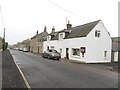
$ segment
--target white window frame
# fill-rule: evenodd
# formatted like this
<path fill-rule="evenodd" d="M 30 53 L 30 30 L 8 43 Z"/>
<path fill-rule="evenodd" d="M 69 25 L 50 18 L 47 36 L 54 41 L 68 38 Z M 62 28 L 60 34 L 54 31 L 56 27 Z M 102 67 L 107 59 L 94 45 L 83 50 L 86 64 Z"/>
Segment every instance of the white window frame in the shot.
<path fill-rule="evenodd" d="M 63 33 L 60 33 L 59 35 L 59 39 L 62 40 L 63 38 Z"/>
<path fill-rule="evenodd" d="M 51 39 L 51 35 L 47 36 L 47 41 L 50 41 Z"/>
<path fill-rule="evenodd" d="M 72 54 L 73 56 L 80 56 L 80 49 L 79 48 L 72 48 Z M 73 50 L 78 50 L 78 53 L 76 55 L 74 55 L 74 53 Z M 79 54 L 78 53 L 79 53 Z"/>
<path fill-rule="evenodd" d="M 95 30 L 95 37 L 98 37 L 98 39 L 101 35 L 101 31 L 99 30 Z"/>
<path fill-rule="evenodd" d="M 53 46 L 50 47 L 53 51 L 55 47 Z"/>

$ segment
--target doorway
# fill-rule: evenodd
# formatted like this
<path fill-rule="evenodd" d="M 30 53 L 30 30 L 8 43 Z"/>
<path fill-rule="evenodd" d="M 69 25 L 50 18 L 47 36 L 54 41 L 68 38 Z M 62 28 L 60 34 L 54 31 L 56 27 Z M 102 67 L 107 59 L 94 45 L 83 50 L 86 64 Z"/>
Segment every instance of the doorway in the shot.
<path fill-rule="evenodd" d="M 39 52 L 39 45 L 38 47 L 38 54 Z"/>
<path fill-rule="evenodd" d="M 68 53 L 69 49 L 70 48 L 66 48 L 66 59 L 69 59 L 69 51 Z"/>

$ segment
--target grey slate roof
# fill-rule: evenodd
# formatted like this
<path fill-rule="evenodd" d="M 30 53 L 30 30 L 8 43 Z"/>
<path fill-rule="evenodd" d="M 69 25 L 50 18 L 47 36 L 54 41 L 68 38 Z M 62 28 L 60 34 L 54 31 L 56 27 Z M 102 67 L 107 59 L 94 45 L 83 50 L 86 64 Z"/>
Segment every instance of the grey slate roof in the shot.
<path fill-rule="evenodd" d="M 97 20 L 97 21 L 92 22 L 82 25 L 71 28 L 71 32 L 65 36 L 65 39 L 74 38 L 82 37 L 86 37 L 90 32 L 101 20 Z M 58 36 L 60 32 L 64 32 L 68 33 L 67 30 L 68 29 L 65 29 L 60 31 L 56 34 L 57 35 L 50 40 L 58 40 Z"/>
<path fill-rule="evenodd" d="M 49 34 L 47 32 L 43 32 L 41 33 L 36 35 L 31 38 L 31 40 L 37 38 L 38 38 L 38 41 L 42 41 L 41 40 L 43 41 L 47 39 L 46 36 Z"/>
<path fill-rule="evenodd" d="M 100 20 L 94 22 L 92 22 L 82 25 L 74 27 L 71 29 L 71 33 L 66 37 L 66 39 L 71 38 L 84 37 L 86 37 L 94 27 L 98 24 Z"/>

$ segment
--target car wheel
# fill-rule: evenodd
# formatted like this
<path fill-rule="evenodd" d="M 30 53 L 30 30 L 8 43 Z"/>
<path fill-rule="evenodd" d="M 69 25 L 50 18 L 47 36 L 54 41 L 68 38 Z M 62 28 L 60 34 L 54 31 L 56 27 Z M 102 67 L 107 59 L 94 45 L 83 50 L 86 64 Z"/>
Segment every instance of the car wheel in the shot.
<path fill-rule="evenodd" d="M 43 54 L 42 57 L 44 58 Z"/>
<path fill-rule="evenodd" d="M 47 58 L 50 59 L 50 58 L 49 54 Z"/>
<path fill-rule="evenodd" d="M 60 58 L 57 58 L 58 61 Z"/>

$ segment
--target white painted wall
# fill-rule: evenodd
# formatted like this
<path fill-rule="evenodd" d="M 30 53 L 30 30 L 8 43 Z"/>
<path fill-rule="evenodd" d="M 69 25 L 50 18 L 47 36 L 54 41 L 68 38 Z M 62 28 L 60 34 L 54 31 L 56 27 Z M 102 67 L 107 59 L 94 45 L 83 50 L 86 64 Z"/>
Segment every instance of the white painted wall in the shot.
<path fill-rule="evenodd" d="M 65 39 L 61 40 L 47 41 L 44 42 L 44 47 L 43 51 L 47 50 L 47 46 L 54 46 L 55 49 L 60 52 L 60 47 L 62 50 L 61 58 L 62 56 L 62 58 L 66 57 L 66 48 L 69 48 L 69 59 L 81 61 L 88 63 L 98 63 L 107 62 L 111 62 L 111 39 L 107 31 L 102 22 L 99 22 L 98 26 L 97 24 L 96 26 L 88 35 L 87 37 L 77 38 Z M 80 49 L 80 47 L 86 47 L 86 52 L 84 57 L 82 57 L 82 53 L 80 53 L 80 56 L 76 56 L 72 55 L 72 48 L 76 48 Z M 95 30 L 99 30 L 101 31 L 101 35 L 100 38 L 95 37 Z M 104 57 L 104 51 L 107 51 L 107 57 Z"/>
<path fill-rule="evenodd" d="M 87 62 L 91 62 L 92 60 L 92 64 L 94 62 L 111 62 L 111 50 L 112 46 L 111 45 L 112 41 L 111 38 L 102 22 L 100 21 L 95 27 L 88 35 L 87 38 L 88 36 L 87 40 L 88 44 L 87 45 L 89 53 L 90 51 L 88 58 L 86 59 L 90 61 Z M 99 38 L 95 37 L 95 30 L 100 30 L 101 34 Z M 107 57 L 104 57 L 104 51 L 107 51 Z"/>

